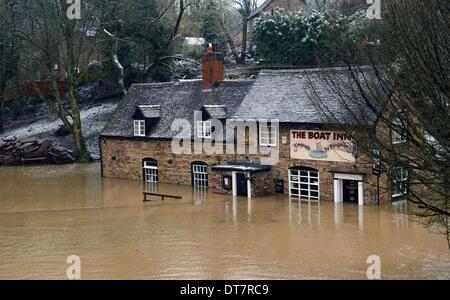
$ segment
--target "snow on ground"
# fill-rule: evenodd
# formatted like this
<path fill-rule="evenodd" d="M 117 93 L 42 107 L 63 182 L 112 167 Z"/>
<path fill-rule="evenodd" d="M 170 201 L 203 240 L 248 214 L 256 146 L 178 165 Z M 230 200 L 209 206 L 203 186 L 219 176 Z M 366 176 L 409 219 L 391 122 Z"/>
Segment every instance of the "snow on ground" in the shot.
<path fill-rule="evenodd" d="M 98 138 L 99 135 L 117 107 L 118 102 L 116 100 L 112 102 L 107 102 L 93 106 L 83 108 L 80 113 L 82 121 L 83 131 L 86 140 L 87 146 L 89 150 L 95 159 L 99 159 Z M 0 138 L 10 137 L 15 136 L 20 139 L 31 137 L 50 139 L 55 141 L 66 147 L 73 149 L 73 141 L 71 135 L 64 137 L 57 137 L 55 133 L 63 123 L 54 116 L 46 116 L 32 123 L 25 124 L 12 129 L 7 130 L 2 134 L 0 134 Z"/>

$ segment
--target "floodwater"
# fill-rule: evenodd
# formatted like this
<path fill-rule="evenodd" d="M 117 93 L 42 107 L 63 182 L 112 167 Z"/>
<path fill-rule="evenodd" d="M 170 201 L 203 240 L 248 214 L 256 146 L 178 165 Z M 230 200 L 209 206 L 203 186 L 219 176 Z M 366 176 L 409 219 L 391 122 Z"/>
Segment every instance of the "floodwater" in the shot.
<path fill-rule="evenodd" d="M 139 182 L 101 178 L 99 164 L 83 165 L 0 168 L 0 279 L 66 279 L 67 257 L 73 255 L 81 257 L 81 279 L 365 279 L 368 267 L 367 258 L 371 255 L 378 255 L 381 260 L 381 275 L 383 279 L 450 279 L 450 253 L 445 239 L 440 235 L 427 231 L 411 217 L 403 214 L 406 209 L 405 202 L 381 207 L 336 206 L 332 203 L 311 204 L 292 201 L 283 197 L 258 198 L 249 202 L 246 198 L 234 198 L 191 189 L 185 186 L 159 185 L 157 191 L 183 195 L 183 199 L 143 203 L 142 190 L 156 188 Z"/>

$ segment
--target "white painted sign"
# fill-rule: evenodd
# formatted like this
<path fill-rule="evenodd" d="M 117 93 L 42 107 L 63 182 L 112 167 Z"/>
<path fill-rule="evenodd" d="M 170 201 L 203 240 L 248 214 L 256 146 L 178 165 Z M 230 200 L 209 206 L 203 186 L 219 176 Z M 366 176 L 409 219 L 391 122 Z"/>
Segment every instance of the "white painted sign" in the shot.
<path fill-rule="evenodd" d="M 327 161 L 342 162 L 354 163 L 356 159 L 354 155 L 354 144 L 348 135 L 344 133 L 332 131 L 319 131 L 297 130 L 291 130 L 290 134 L 291 150 L 291 158 L 295 159 Z"/>

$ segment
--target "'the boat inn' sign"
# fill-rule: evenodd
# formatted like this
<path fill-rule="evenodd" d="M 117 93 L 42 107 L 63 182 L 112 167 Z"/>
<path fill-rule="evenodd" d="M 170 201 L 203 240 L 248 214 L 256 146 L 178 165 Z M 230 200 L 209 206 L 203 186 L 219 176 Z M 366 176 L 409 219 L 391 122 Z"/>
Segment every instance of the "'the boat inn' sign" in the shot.
<path fill-rule="evenodd" d="M 356 160 L 354 153 L 354 144 L 346 133 L 331 131 L 319 131 L 297 130 L 291 130 L 290 134 L 291 148 L 291 158 L 296 159 L 310 160 L 329 161 L 354 163 Z"/>

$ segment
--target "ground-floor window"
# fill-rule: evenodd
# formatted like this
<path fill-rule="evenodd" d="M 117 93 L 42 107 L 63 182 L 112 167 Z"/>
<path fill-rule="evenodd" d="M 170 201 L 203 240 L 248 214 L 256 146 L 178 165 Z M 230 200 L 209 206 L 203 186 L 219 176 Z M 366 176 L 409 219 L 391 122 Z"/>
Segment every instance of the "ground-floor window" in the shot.
<path fill-rule="evenodd" d="M 157 183 L 158 181 L 158 164 L 157 160 L 151 159 L 144 159 L 143 162 L 143 167 L 144 181 L 147 182 Z"/>
<path fill-rule="evenodd" d="M 319 176 L 319 171 L 311 168 L 299 168 L 293 168 L 289 169 L 289 191 L 290 197 L 297 197 L 301 199 L 315 201 L 320 201 Z"/>
<path fill-rule="evenodd" d="M 205 163 L 200 162 L 196 162 L 192 164 L 192 178 L 193 186 L 196 187 L 208 187 L 208 165 Z"/>
<path fill-rule="evenodd" d="M 394 167 L 391 169 L 392 185 L 392 197 L 395 198 L 401 197 L 407 194 L 408 190 L 409 180 L 409 175 L 408 171 L 405 167 L 399 166 L 401 167 Z"/>

